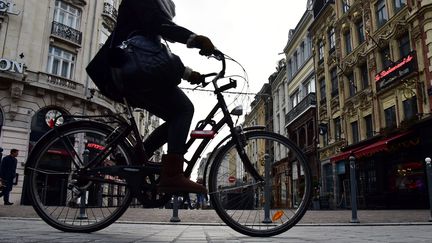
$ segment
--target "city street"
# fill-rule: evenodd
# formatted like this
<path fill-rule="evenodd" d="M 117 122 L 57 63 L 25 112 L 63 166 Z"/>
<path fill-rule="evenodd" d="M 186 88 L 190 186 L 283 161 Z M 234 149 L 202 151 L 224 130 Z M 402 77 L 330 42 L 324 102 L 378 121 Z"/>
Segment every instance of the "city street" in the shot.
<path fill-rule="evenodd" d="M 32 219 L 6 218 L 0 218 L 0 229 L 1 233 L 0 242 L 121 242 L 271 242 L 367 242 L 431 242 L 431 224 L 408 224 L 404 225 L 398 224 L 374 225 L 352 225 L 346 224 L 342 225 L 301 225 L 297 226 L 285 233 L 271 238 L 254 238 L 242 235 L 225 226 L 214 225 L 184 224 L 177 225 L 160 223 L 161 224 L 133 223 L 116 223 L 105 229 L 91 234 L 85 234 L 65 233 L 52 228 L 40 220 Z"/>

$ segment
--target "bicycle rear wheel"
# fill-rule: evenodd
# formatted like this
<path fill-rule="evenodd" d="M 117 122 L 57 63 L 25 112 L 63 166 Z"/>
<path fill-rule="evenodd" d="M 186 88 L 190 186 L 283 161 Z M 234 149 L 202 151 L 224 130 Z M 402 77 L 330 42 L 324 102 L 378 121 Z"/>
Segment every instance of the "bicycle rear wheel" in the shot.
<path fill-rule="evenodd" d="M 278 134 L 264 131 L 253 131 L 245 134 L 244 148 L 249 159 L 259 174 L 264 178 L 264 182 L 256 181 L 245 168 L 240 158 L 235 142 L 231 141 L 224 145 L 216 156 L 211 168 L 209 180 L 209 189 L 212 205 L 220 217 L 228 226 L 241 233 L 252 236 L 264 237 L 276 235 L 285 232 L 296 224 L 306 212 L 310 202 L 312 190 L 312 180 L 309 166 L 299 148 L 288 139 Z"/>
<path fill-rule="evenodd" d="M 53 227 L 63 231 L 72 232 L 92 232 L 105 228 L 114 222 L 125 212 L 131 201 L 131 194 L 124 179 L 101 173 L 94 176 L 85 178 L 79 175 L 79 169 L 101 153 L 114 131 L 111 127 L 97 122 L 85 121 L 79 121 L 63 125 L 52 130 L 43 137 L 34 147 L 28 159 L 26 167 L 29 193 L 34 209 L 43 220 Z M 118 165 L 131 165 L 130 146 L 123 141 L 117 145 L 96 167 L 106 167 Z"/>

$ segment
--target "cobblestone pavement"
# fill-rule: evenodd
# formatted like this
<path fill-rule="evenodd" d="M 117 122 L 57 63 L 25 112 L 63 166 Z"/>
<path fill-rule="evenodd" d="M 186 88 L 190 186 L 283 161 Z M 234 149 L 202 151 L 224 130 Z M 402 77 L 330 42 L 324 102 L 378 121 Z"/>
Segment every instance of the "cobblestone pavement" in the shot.
<path fill-rule="evenodd" d="M 389 223 L 398 224 L 428 222 L 431 215 L 430 210 L 358 210 L 358 218 L 361 224 Z M 350 210 L 309 210 L 300 222 L 300 224 L 342 224 L 349 223 L 352 215 Z M 172 215 L 172 210 L 166 209 L 153 209 L 129 208 L 123 216 L 119 220 L 119 222 L 146 222 L 148 223 L 169 222 Z M 223 224 L 213 209 L 206 210 L 179 210 L 179 217 L 181 220 L 181 224 L 185 223 L 210 224 Z M 31 206 L 8 206 L 0 205 L 0 217 L 29 218 L 39 218 Z"/>
<path fill-rule="evenodd" d="M 103 230 L 89 234 L 65 233 L 52 228 L 39 219 L 0 218 L 0 230 L 2 233 L 0 237 L 0 242 L 56 242 L 60 243 L 81 242 L 102 242 L 106 243 L 113 242 L 117 243 L 130 242 L 186 242 L 190 243 L 207 242 L 215 243 L 220 242 L 294 242 L 300 243 L 305 242 L 392 242 L 402 242 L 406 243 L 411 242 L 422 243 L 431 242 L 431 225 L 386 225 L 378 226 L 360 225 L 350 226 L 346 225 L 340 226 L 297 226 L 282 234 L 269 238 L 255 238 L 242 235 L 225 226 L 207 225 L 177 225 L 155 224 L 125 223 L 116 223 Z"/>

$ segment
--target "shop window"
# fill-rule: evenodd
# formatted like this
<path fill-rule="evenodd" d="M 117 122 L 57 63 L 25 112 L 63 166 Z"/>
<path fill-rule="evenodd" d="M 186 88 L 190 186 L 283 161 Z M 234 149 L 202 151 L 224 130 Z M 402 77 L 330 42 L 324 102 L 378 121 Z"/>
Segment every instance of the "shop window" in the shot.
<path fill-rule="evenodd" d="M 325 79 L 321 79 L 319 83 L 320 87 L 320 102 L 321 104 L 325 103 L 326 99 L 326 86 Z"/>
<path fill-rule="evenodd" d="M 349 89 L 349 93 L 350 97 L 354 96 L 356 93 L 357 89 L 354 78 L 354 73 L 351 73 L 347 75 L 347 80 Z"/>
<path fill-rule="evenodd" d="M 48 61 L 47 68 L 47 72 L 51 74 L 63 77 L 72 80 L 75 68 L 76 55 L 65 50 L 58 48 L 59 47 L 50 46 L 49 51 Z"/>
<path fill-rule="evenodd" d="M 376 13 L 377 23 L 378 27 L 380 27 L 384 25 L 387 21 L 388 20 L 388 16 L 386 8 L 386 1 L 384 0 L 379 0 L 376 5 Z"/>
<path fill-rule="evenodd" d="M 394 0 L 394 6 L 395 12 L 397 12 L 403 8 L 403 6 L 404 8 L 406 4 L 406 0 Z"/>
<path fill-rule="evenodd" d="M 328 32 L 329 43 L 330 53 L 334 51 L 335 49 L 335 31 L 334 27 L 331 27 Z"/>
<path fill-rule="evenodd" d="M 354 122 L 352 122 L 351 125 L 352 139 L 352 143 L 356 143 L 359 142 L 359 135 L 358 122 L 356 121 Z"/>
<path fill-rule="evenodd" d="M 399 44 L 400 57 L 404 57 L 408 55 L 410 52 L 411 51 L 409 37 L 408 35 L 405 35 L 398 40 Z"/>
<path fill-rule="evenodd" d="M 404 115 L 406 121 L 412 119 L 416 117 L 418 111 L 417 106 L 417 102 L 416 97 L 413 97 L 404 101 L 403 102 Z"/>
<path fill-rule="evenodd" d="M 385 124 L 387 128 L 391 128 L 396 127 L 396 115 L 395 106 L 392 106 L 384 110 L 385 122 Z"/>
<path fill-rule="evenodd" d="M 364 30 L 363 25 L 363 21 L 361 21 L 357 23 L 356 26 L 358 37 L 358 43 L 360 44 L 364 42 L 365 40 Z"/>
<path fill-rule="evenodd" d="M 331 96 L 334 97 L 338 95 L 339 94 L 338 83 L 337 74 L 337 70 L 338 69 L 334 68 L 330 71 L 331 77 L 331 86 L 332 84 L 331 91 Z"/>
<path fill-rule="evenodd" d="M 333 187 L 334 189 L 333 180 L 333 170 L 332 165 L 330 162 L 329 164 L 325 164 L 323 167 L 325 175 L 324 174 L 325 178 L 324 192 L 329 193 L 333 193 Z"/>
<path fill-rule="evenodd" d="M 380 55 L 382 63 L 383 70 L 387 68 L 393 63 L 391 59 L 390 50 L 389 46 L 386 46 L 381 49 Z"/>
<path fill-rule="evenodd" d="M 342 135 L 341 128 L 341 121 L 340 117 L 338 117 L 333 120 L 334 128 L 334 132 L 335 140 L 337 141 L 341 140 L 342 136 L 340 135 Z"/>
<path fill-rule="evenodd" d="M 373 131 L 373 126 L 372 115 L 368 115 L 364 117 L 365 126 L 366 134 L 366 138 L 368 138 L 372 137 L 374 132 Z"/>
<path fill-rule="evenodd" d="M 369 75 L 367 65 L 366 63 L 364 64 L 360 67 L 361 78 L 362 86 L 363 90 L 364 89 L 368 87 L 369 85 Z"/>
<path fill-rule="evenodd" d="M 81 13 L 79 9 L 71 5 L 59 0 L 56 0 L 55 4 L 54 17 L 54 21 L 62 24 L 77 30 L 80 29 Z"/>
<path fill-rule="evenodd" d="M 346 54 L 347 56 L 350 52 L 351 54 L 352 49 L 351 40 L 351 33 L 350 31 L 346 31 L 348 32 L 344 33 L 344 37 L 345 47 Z"/>

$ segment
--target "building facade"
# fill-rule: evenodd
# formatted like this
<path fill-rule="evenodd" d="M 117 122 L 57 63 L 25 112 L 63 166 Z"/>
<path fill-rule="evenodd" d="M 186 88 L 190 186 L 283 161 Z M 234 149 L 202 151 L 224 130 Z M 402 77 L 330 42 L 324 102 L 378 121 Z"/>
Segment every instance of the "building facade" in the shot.
<path fill-rule="evenodd" d="M 18 184 L 13 191 L 12 200 L 18 202 L 25 197 L 23 187 L 23 169 L 29 152 L 40 137 L 50 129 L 50 125 L 60 114 L 71 115 L 96 115 L 107 114 L 124 110 L 122 106 L 113 102 L 100 94 L 95 86 L 85 72 L 86 66 L 106 40 L 115 25 L 119 1 L 115 0 L 96 1 L 82 0 L 49 0 L 45 1 L 31 0 L 1 0 L 0 5 L 0 42 L 3 46 L 0 61 L 0 145 L 4 150 L 3 154 L 8 153 L 10 149 L 15 148 L 20 150 L 19 162 L 17 171 L 20 175 Z M 145 112 L 137 109 L 136 118 L 143 135 L 158 125 L 158 121 Z M 57 119 L 57 124 L 61 124 L 64 119 Z"/>
<path fill-rule="evenodd" d="M 427 208 L 427 188 L 424 159 L 431 156 L 429 147 L 430 127 L 430 39 L 431 28 L 430 21 L 432 1 L 378 0 L 360 0 L 356 1 L 337 0 L 333 1 L 315 1 L 313 8 L 315 19 L 311 29 L 314 41 L 314 54 L 318 96 L 318 119 L 320 123 L 320 147 L 319 154 L 322 170 L 322 189 L 334 198 L 334 206 L 350 206 L 349 170 L 348 159 L 351 154 L 356 160 L 359 206 L 366 208 Z"/>

